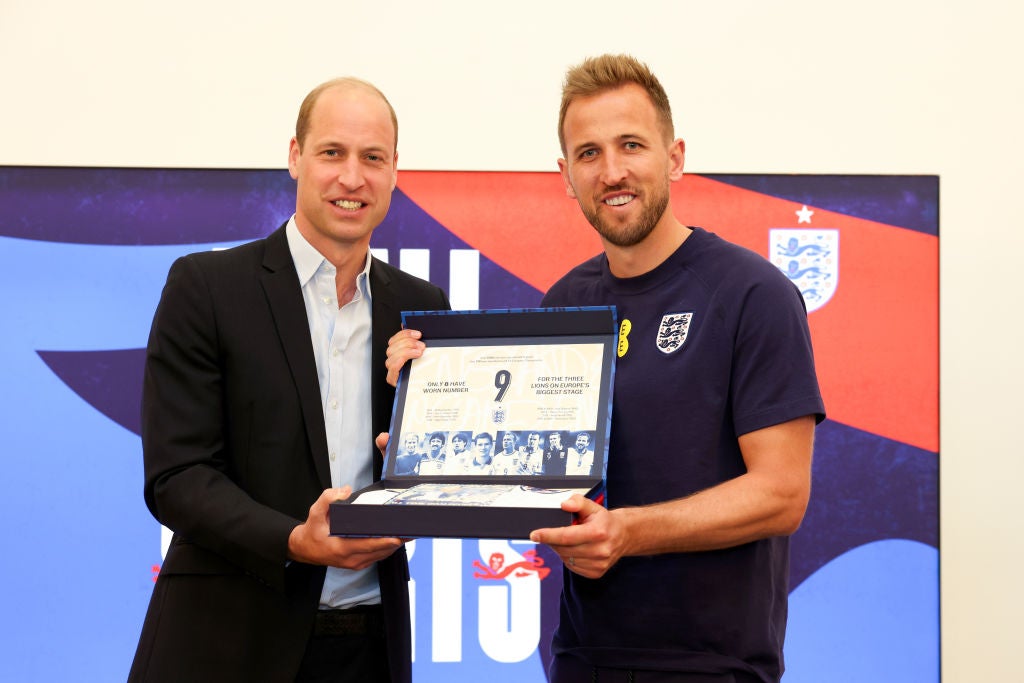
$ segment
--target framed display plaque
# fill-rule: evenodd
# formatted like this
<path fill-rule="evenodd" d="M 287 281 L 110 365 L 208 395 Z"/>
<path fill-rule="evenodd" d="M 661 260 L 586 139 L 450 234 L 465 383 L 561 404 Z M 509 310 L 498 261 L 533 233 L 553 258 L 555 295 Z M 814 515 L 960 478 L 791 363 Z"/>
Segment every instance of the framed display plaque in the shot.
<path fill-rule="evenodd" d="M 403 312 L 403 327 L 420 330 L 427 347 L 423 356 L 405 365 L 399 378 L 382 480 L 330 506 L 331 534 L 356 536 L 526 538 L 534 528 L 570 525 L 572 515 L 560 509 L 561 502 L 576 492 L 602 502 L 614 376 L 616 321 L 613 307 L 469 311 Z"/>

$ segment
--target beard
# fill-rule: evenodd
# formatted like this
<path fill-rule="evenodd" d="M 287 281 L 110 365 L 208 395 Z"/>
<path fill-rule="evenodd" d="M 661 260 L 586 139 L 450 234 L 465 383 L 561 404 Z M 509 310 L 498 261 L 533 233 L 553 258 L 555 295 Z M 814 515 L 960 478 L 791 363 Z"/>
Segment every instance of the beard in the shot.
<path fill-rule="evenodd" d="M 667 182 L 666 186 L 651 196 L 651 200 L 643 210 L 638 220 L 632 224 L 618 225 L 604 220 L 600 214 L 601 203 L 597 201 L 593 208 L 584 207 L 581 202 L 581 208 L 585 216 L 590 223 L 606 241 L 618 247 L 630 247 L 640 243 L 651 233 L 665 212 L 669 203 L 669 190 Z M 610 188 L 611 191 L 629 188 Z"/>

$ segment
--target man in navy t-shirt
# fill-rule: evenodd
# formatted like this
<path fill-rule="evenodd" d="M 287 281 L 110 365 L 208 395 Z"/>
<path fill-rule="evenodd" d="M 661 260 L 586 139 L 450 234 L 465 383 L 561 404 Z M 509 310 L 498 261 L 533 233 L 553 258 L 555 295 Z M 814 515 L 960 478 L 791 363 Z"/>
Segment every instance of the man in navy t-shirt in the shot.
<path fill-rule="evenodd" d="M 534 530 L 531 540 L 549 545 L 562 559 L 565 571 L 550 677 L 554 682 L 607 681 L 714 683 L 771 682 L 780 680 L 788 598 L 789 536 L 800 526 L 810 495 L 811 461 L 815 424 L 824 418 L 802 297 L 790 281 L 761 256 L 677 220 L 670 207 L 670 184 L 683 175 L 684 143 L 675 136 L 666 92 L 647 67 L 632 57 L 604 55 L 569 69 L 564 85 L 558 132 L 564 157 L 558 163 L 567 191 L 602 238 L 604 252 L 575 268 L 554 285 L 541 302 L 545 306 L 615 305 L 620 323 L 607 470 L 607 508 L 578 495 L 562 504 L 577 520 L 571 527 Z M 402 363 L 423 353 L 417 333 L 397 332 L 389 346 L 388 370 L 395 378 Z"/>
<path fill-rule="evenodd" d="M 553 648 L 552 681 L 606 680 L 619 675 L 637 681 L 777 681 L 783 672 L 782 651 L 787 616 L 789 536 L 800 526 L 809 498 L 814 428 L 825 415 L 816 378 L 804 304 L 797 289 L 764 258 L 701 229 L 687 227 L 676 219 L 669 204 L 670 184 L 683 176 L 684 142 L 675 138 L 667 95 L 647 67 L 631 57 L 608 55 L 588 60 L 567 72 L 558 127 L 563 154 L 558 163 L 566 188 L 601 237 L 604 253 L 578 266 L 554 285 L 543 299 L 542 306 L 616 305 L 620 327 L 607 472 L 607 509 L 578 495 L 564 505 L 581 522 L 570 527 L 536 530 L 530 538 L 557 551 L 567 569 Z"/>

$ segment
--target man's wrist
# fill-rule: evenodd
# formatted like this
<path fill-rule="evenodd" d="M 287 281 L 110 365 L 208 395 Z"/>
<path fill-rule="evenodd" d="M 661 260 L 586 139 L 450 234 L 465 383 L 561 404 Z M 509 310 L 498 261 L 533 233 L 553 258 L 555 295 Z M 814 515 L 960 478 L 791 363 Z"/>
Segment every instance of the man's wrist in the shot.
<path fill-rule="evenodd" d="M 617 518 L 621 528 L 622 544 L 621 549 L 621 556 L 632 556 L 640 553 L 641 547 L 641 539 L 645 532 L 645 522 L 642 508 L 618 508 L 609 512 Z"/>
<path fill-rule="evenodd" d="M 294 561 L 302 561 L 300 549 L 301 545 L 301 537 L 304 531 L 303 524 L 298 524 L 290 531 L 287 541 L 286 557 L 289 562 Z"/>

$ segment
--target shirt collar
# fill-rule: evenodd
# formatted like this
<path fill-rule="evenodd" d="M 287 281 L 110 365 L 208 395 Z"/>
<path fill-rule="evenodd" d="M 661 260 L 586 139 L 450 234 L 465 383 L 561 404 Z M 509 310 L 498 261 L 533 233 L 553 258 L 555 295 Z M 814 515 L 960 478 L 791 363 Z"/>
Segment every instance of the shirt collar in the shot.
<path fill-rule="evenodd" d="M 297 228 L 294 213 L 286 225 L 286 235 L 289 247 L 299 280 L 300 287 L 304 287 L 326 261 L 325 257 L 310 244 Z M 368 277 L 371 263 L 371 255 L 368 249 L 363 269 L 357 276 L 357 283 L 366 296 L 370 296 L 370 282 Z"/>

